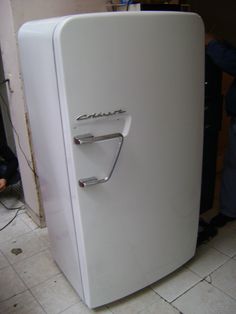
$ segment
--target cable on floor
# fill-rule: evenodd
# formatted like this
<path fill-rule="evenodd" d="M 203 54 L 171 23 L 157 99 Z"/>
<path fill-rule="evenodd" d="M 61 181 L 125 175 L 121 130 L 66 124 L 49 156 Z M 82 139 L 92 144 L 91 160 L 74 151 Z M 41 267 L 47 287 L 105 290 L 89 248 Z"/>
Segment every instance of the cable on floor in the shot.
<path fill-rule="evenodd" d="M 22 206 L 19 208 L 18 209 L 13 218 L 4 226 L 0 229 L 0 231 L 4 230 L 5 228 L 11 224 L 18 215 L 19 211 L 24 210 L 24 207 Z M 1 200 L 0 202 L 2 203 Z"/>
<path fill-rule="evenodd" d="M 25 206 L 23 205 L 22 205 L 18 207 L 9 207 L 5 205 L 1 200 L 0 203 L 4 208 L 6 208 L 8 210 L 14 210 L 22 208 L 22 206 Z"/>

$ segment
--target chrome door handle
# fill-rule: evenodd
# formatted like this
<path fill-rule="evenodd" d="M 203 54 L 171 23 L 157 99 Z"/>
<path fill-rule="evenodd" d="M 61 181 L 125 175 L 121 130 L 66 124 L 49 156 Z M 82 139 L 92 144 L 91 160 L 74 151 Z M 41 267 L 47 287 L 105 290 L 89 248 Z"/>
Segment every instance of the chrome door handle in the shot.
<path fill-rule="evenodd" d="M 79 180 L 79 186 L 83 188 L 85 187 L 107 182 L 111 177 L 113 173 L 115 167 L 120 154 L 124 139 L 123 135 L 120 133 L 114 133 L 100 136 L 96 136 L 96 137 L 89 133 L 88 134 L 84 134 L 80 135 L 74 137 L 74 142 L 76 145 L 91 144 L 97 142 L 109 140 L 119 138 L 118 147 L 116 155 L 114 161 L 110 170 L 108 174 L 105 178 L 98 179 L 97 177 L 93 177 L 85 178 Z"/>

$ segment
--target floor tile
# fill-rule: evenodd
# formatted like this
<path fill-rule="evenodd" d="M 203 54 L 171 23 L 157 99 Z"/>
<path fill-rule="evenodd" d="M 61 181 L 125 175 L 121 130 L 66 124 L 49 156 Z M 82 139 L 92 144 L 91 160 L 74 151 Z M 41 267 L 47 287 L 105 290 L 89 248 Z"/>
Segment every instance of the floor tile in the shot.
<path fill-rule="evenodd" d="M 20 214 L 11 225 L 1 232 L 0 241 L 0 314 L 6 314 L 110 314 L 176 314 L 180 313 L 187 314 L 236 314 L 236 222 L 231 223 L 219 230 L 219 235 L 210 241 L 207 245 L 203 245 L 198 248 L 196 256 L 184 267 L 154 284 L 151 288 L 145 289 L 121 300 L 95 310 L 88 309 L 81 301 L 53 261 L 49 249 L 48 228 L 39 229 L 31 220 L 26 213 L 20 212 Z M 16 211 L 8 211 L 0 206 L 0 227 L 9 221 Z M 23 250 L 22 254 L 16 255 L 11 253 L 12 248 L 18 248 Z M 207 279 L 201 282 L 201 278 Z"/>
<path fill-rule="evenodd" d="M 11 215 L 11 211 L 15 212 L 17 210 L 11 209 L 6 209 L 9 208 L 17 208 L 15 209 L 26 206 L 21 201 L 19 198 L 19 195 L 10 189 L 7 190 L 1 193 L 0 198 L 0 216 L 3 218 L 8 218 L 8 215 Z"/>
<path fill-rule="evenodd" d="M 114 314 L 132 314 L 137 313 L 143 310 L 147 307 L 154 303 L 160 298 L 154 291 L 149 288 L 140 291 L 128 297 L 122 299 L 107 306 Z"/>
<path fill-rule="evenodd" d="M 61 272 L 60 271 L 53 260 L 51 254 L 49 250 L 45 250 L 45 251 L 39 253 L 25 260 L 15 264 L 14 267 L 17 272 L 21 278 L 22 278 L 26 285 L 30 288 L 43 282 L 57 274 Z"/>
<path fill-rule="evenodd" d="M 4 268 L 10 265 L 9 264 L 9 263 L 5 257 L 1 252 L 0 250 L 0 271 L 3 267 Z"/>
<path fill-rule="evenodd" d="M 7 197 L 5 198 L 1 197 L 1 204 L 0 202 L 1 207 L 2 207 L 8 210 L 9 211 L 16 209 L 19 209 L 21 207 L 25 207 L 25 204 L 20 201 L 17 197 L 13 196 L 11 197 Z"/>
<path fill-rule="evenodd" d="M 181 268 L 163 279 L 159 281 L 154 285 L 152 285 L 153 290 L 157 292 L 160 296 L 169 302 L 171 302 L 178 297 L 197 283 L 202 279 L 191 271 L 185 268 Z"/>
<path fill-rule="evenodd" d="M 62 274 L 59 274 L 50 279 L 43 283 L 31 289 L 32 293 L 44 309 L 48 314 L 55 314 L 60 313 L 72 305 L 80 302 L 80 299 Z"/>
<path fill-rule="evenodd" d="M 222 228 L 218 230 L 218 235 L 209 242 L 209 246 L 214 248 L 221 252 L 222 253 L 231 257 L 233 257 L 236 253 L 236 230 L 227 226 L 224 228 Z"/>
<path fill-rule="evenodd" d="M 112 312 L 108 309 L 106 307 L 102 307 L 94 310 L 91 310 L 85 305 L 81 302 L 72 306 L 66 310 L 60 313 L 63 314 L 112 314 Z"/>
<path fill-rule="evenodd" d="M 47 246 L 50 247 L 50 242 L 48 234 L 48 229 L 46 228 L 38 228 L 34 230 L 34 233 L 43 241 L 44 241 Z"/>
<path fill-rule="evenodd" d="M 1 303 L 0 304 L 0 313 L 9 314 L 45 314 L 45 312 L 42 308 L 34 298 L 29 291 L 26 291 L 22 293 L 15 296 L 8 300 Z"/>
<path fill-rule="evenodd" d="M 236 230 L 236 220 L 233 221 L 228 223 L 227 224 L 224 228 L 228 228 L 226 227 L 231 228 L 235 230 Z"/>
<path fill-rule="evenodd" d="M 231 259 L 212 274 L 211 275 L 212 285 L 218 288 L 222 291 L 231 296 L 236 300 L 236 260 Z M 235 311 L 236 313 L 236 309 L 235 307 Z"/>
<path fill-rule="evenodd" d="M 179 314 L 179 311 L 176 309 L 170 304 L 164 300 L 159 297 L 157 301 L 157 302 L 154 303 L 148 306 L 144 309 L 142 311 L 138 311 L 138 314 Z M 136 313 L 135 311 L 134 313 Z"/>
<path fill-rule="evenodd" d="M 186 267 L 195 273 L 203 278 L 208 275 L 222 265 L 228 260 L 229 260 L 229 257 L 219 252 L 215 249 L 211 248 L 207 245 L 201 245 L 197 250 L 195 257 L 189 262 L 185 265 Z"/>
<path fill-rule="evenodd" d="M 1 286 L 0 293 L 0 302 L 5 300 L 13 296 L 26 290 L 27 290 L 26 286 L 24 284 L 17 274 L 11 266 L 1 269 L 0 272 L 0 288 Z"/>
<path fill-rule="evenodd" d="M 0 243 L 11 240 L 11 239 L 19 236 L 26 233 L 31 231 L 31 230 L 24 222 L 19 219 L 19 217 L 16 217 L 16 219 L 9 225 L 3 230 L 1 232 Z M 5 219 L 0 221 L 0 228 L 6 225 L 10 220 L 11 219 Z M 11 218 L 13 218 L 14 217 L 14 213 L 12 213 Z"/>
<path fill-rule="evenodd" d="M 11 219 L 15 214 L 18 211 L 16 210 L 8 210 L 1 205 L 1 202 L 0 204 L 0 213 L 1 221 L 6 220 L 6 221 Z M 23 211 L 19 211 L 19 215 L 21 213 L 23 213 Z M 0 200 L 2 201 L 1 197 Z"/>
<path fill-rule="evenodd" d="M 205 282 L 201 282 L 191 289 L 185 294 L 173 302 L 172 304 L 180 310 L 184 314 L 235 314 L 236 308 L 236 301 L 219 290 L 211 285 L 204 281 Z"/>
<path fill-rule="evenodd" d="M 31 230 L 34 230 L 38 228 L 38 227 L 28 215 L 27 213 L 23 213 L 20 215 L 20 219 L 29 227 L 30 227 Z"/>
<path fill-rule="evenodd" d="M 37 236 L 35 232 L 32 231 L 22 235 L 14 238 L 1 244 L 0 243 L 0 248 L 3 253 L 11 264 L 19 262 L 40 252 L 47 249 L 48 245 L 42 240 L 41 240 L 39 236 Z M 15 253 L 15 255 L 13 250 L 19 250 L 17 249 L 21 250 L 21 253 L 17 254 Z"/>

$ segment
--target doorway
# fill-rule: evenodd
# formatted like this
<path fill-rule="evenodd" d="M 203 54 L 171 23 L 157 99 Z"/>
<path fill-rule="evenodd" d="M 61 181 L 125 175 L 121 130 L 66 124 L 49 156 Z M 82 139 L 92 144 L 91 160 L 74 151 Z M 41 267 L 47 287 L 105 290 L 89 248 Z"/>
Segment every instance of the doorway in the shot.
<path fill-rule="evenodd" d="M 8 98 L 8 89 L 10 89 L 9 81 L 5 79 L 2 55 L 0 51 L 0 142 L 3 147 L 7 146 L 10 150 L 17 158 L 15 141 L 14 138 L 14 132 L 17 139 L 17 132 L 12 122 L 10 112 Z M 11 177 L 7 186 L 0 194 L 0 203 L 1 207 L 3 207 L 8 210 L 17 208 L 23 205 L 20 203 L 24 202 L 24 195 L 21 181 L 20 176 L 19 169 L 17 169 Z M 2 157 L 2 163 L 4 160 Z"/>

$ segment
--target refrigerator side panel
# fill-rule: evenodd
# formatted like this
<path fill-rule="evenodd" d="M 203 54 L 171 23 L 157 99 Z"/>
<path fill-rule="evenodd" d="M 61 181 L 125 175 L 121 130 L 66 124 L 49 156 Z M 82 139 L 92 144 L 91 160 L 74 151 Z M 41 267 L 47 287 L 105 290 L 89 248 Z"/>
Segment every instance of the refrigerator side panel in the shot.
<path fill-rule="evenodd" d="M 29 117 L 37 175 L 40 183 L 40 190 L 45 211 L 46 219 L 51 245 L 52 254 L 56 262 L 72 284 L 82 299 L 83 297 L 83 292 L 76 235 L 74 225 L 74 218 L 71 205 L 71 194 L 68 181 L 67 167 L 61 121 L 61 117 L 58 94 L 52 37 L 54 29 L 61 18 L 36 22 L 29 22 L 22 26 L 19 32 L 19 38 L 20 58 L 24 83 L 25 93 L 28 113 Z"/>
<path fill-rule="evenodd" d="M 89 307 L 96 307 L 123 297 L 156 281 L 187 262 L 195 254 L 199 212 L 203 131 L 204 71 L 204 31 L 202 22 L 198 15 L 183 13 L 141 12 L 129 13 L 94 14 L 68 18 L 57 27 L 54 36 L 55 53 L 67 159 L 69 160 L 68 172 L 73 193 L 73 208 L 76 225 L 83 235 L 77 240 L 83 254 L 83 266 L 85 300 Z M 119 141 L 118 139 L 99 141 L 105 135 L 113 136 L 121 133 L 124 138 L 123 146 L 112 176 L 106 183 L 95 184 L 97 179 L 105 178 L 113 163 Z M 79 139 L 92 134 L 98 140 L 89 144 L 78 145 Z M 83 189 L 79 185 L 79 181 L 93 177 L 92 184 Z"/>

